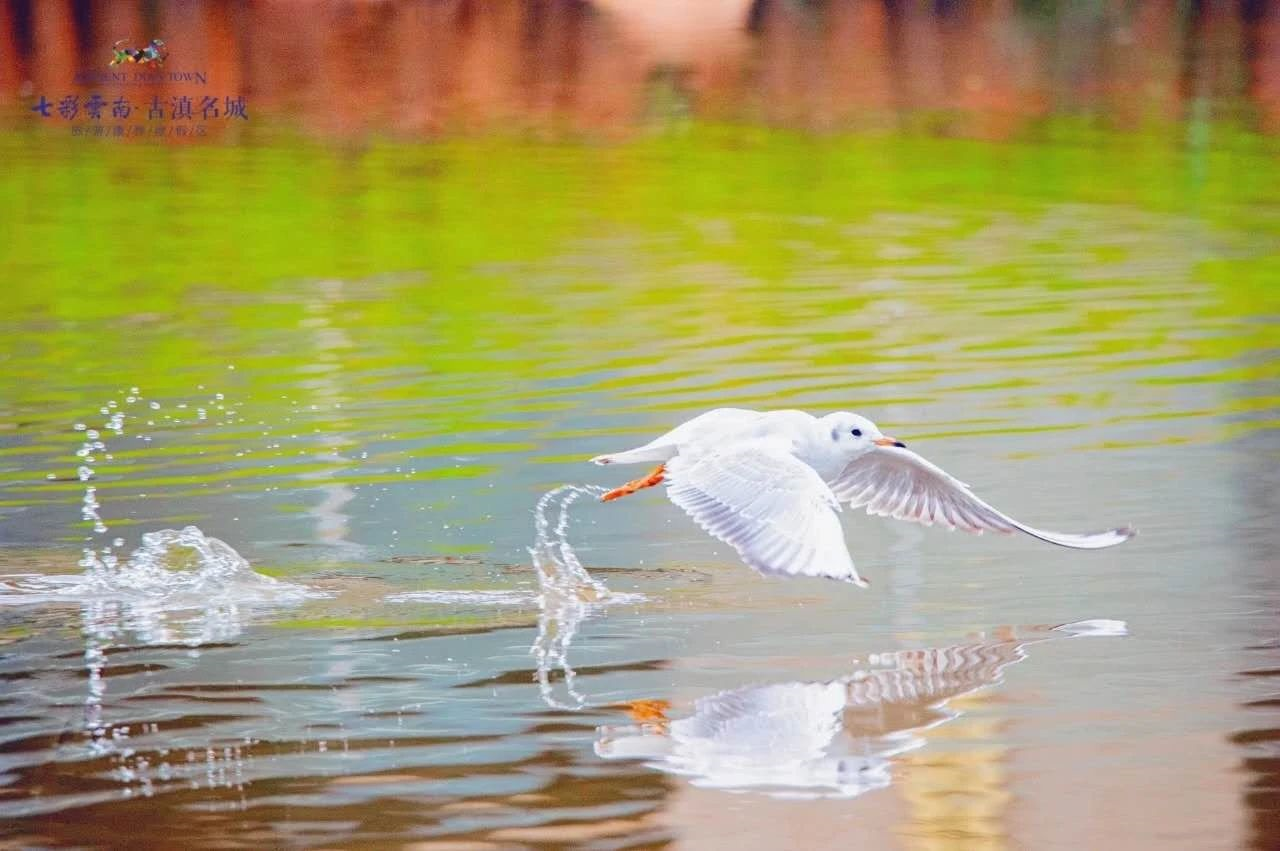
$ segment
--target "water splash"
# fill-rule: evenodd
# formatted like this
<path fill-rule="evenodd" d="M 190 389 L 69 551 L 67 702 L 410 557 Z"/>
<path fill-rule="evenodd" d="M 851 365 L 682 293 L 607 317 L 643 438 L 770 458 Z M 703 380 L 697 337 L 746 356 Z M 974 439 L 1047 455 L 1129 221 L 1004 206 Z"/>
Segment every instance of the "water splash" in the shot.
<path fill-rule="evenodd" d="M 86 487 L 80 503 L 80 518 L 91 525 L 79 563 L 82 573 L 66 575 L 26 574 L 0 576 L 0 606 L 72 602 L 81 605 L 86 689 L 82 730 L 88 750 L 95 756 L 132 753 L 127 744 L 129 727 L 114 724 L 104 716 L 106 651 L 113 645 L 132 640 L 145 645 L 186 644 L 194 654 L 202 644 L 232 640 L 241 633 L 247 612 L 262 607 L 293 606 L 309 598 L 326 595 L 258 573 L 233 547 L 193 526 L 155 531 L 142 535 L 139 546 L 122 562 L 116 552 L 126 543 L 121 536 L 98 546 L 109 527 L 103 518 L 94 480 L 99 474 L 93 465 L 114 460 L 103 438 L 103 431 L 125 435 L 126 409 L 145 402 L 151 411 L 161 410 L 160 402 L 145 400 L 136 386 L 119 402 L 112 400 L 98 410 L 107 418 L 101 431 L 79 422 L 73 428 L 85 438 L 77 452 L 77 477 Z M 204 408 L 197 408 L 196 422 L 208 419 Z M 210 404 L 221 403 L 225 397 L 219 392 Z M 164 420 L 178 422 L 166 414 Z"/>
<path fill-rule="evenodd" d="M 107 682 L 103 675 L 110 646 L 131 643 L 147 645 L 185 644 L 195 653 L 201 645 L 232 640 L 240 634 L 249 615 L 261 609 L 296 605 L 308 599 L 327 595 L 258 573 L 231 546 L 191 525 L 180 530 L 166 529 L 142 535 L 141 545 L 121 564 L 108 552 L 101 557 L 87 549 L 84 574 L 0 576 L 0 606 L 73 602 L 79 604 L 85 646 L 83 658 L 87 683 L 84 701 L 83 735 L 88 752 L 97 756 L 128 752 L 129 726 L 120 726 L 107 719 L 103 711 Z"/>
<path fill-rule="evenodd" d="M 583 495 L 600 496 L 608 492 L 606 488 L 596 486 L 562 485 L 548 492 L 540 498 L 535 508 L 535 541 L 529 552 L 544 596 L 557 596 L 587 602 L 601 601 L 609 597 L 610 592 L 603 584 L 589 575 L 568 541 L 569 507 Z M 555 507 L 559 509 L 556 524 L 552 527 L 549 514 Z"/>
<path fill-rule="evenodd" d="M 80 506 L 81 518 L 92 525 L 78 564 L 84 571 L 78 575 L 0 575 L 0 605 L 66 601 L 122 601 L 129 606 L 124 618 L 139 624 L 155 623 L 156 613 L 185 608 L 217 611 L 238 605 L 268 602 L 292 604 L 316 594 L 304 588 L 259 574 L 227 543 L 205 534 L 196 526 L 144 533 L 139 545 L 123 563 L 116 551 L 126 543 L 120 536 L 104 543 L 101 538 L 109 531 L 94 482 L 99 474 L 95 466 L 114 460 L 103 437 L 105 431 L 123 437 L 131 410 L 140 406 L 151 412 L 163 409 L 161 402 L 146 399 L 138 386 L 121 393 L 124 403 L 111 399 L 98 409 L 106 419 L 99 430 L 84 422 L 75 423 L 74 430 L 84 436 L 77 454 L 77 478 L 86 485 Z M 226 414 L 225 395 L 216 392 L 209 404 Z M 197 421 L 205 419 L 203 407 L 198 409 Z M 182 421 L 166 414 L 163 419 L 176 423 Z M 140 440 L 150 440 L 150 436 L 139 434 Z M 147 628 L 139 630 L 144 641 Z M 175 410 L 188 408 L 180 402 Z"/>
<path fill-rule="evenodd" d="M 570 507 L 583 496 L 597 497 L 607 492 L 606 488 L 595 486 L 563 485 L 544 494 L 534 507 L 535 539 L 529 551 L 539 586 L 538 592 L 518 590 L 429 590 L 397 593 L 385 597 L 386 602 L 438 603 L 461 605 L 529 606 L 538 608 L 538 632 L 530 651 L 536 660 L 537 680 L 543 700 L 551 707 L 572 710 L 582 708 L 588 700 L 575 689 L 576 675 L 568 660 L 568 652 L 582 622 L 607 605 L 639 603 L 646 599 L 642 594 L 613 592 L 588 573 L 569 541 Z M 555 670 L 561 671 L 570 700 L 566 702 L 556 697 L 552 681 Z"/>
<path fill-rule="evenodd" d="M 414 602 L 516 606 L 525 605 L 544 608 L 570 602 L 590 603 L 623 598 L 630 600 L 638 599 L 638 595 L 615 595 L 602 583 L 590 576 L 577 557 L 567 539 L 569 520 L 568 507 L 584 494 L 599 495 L 607 489 L 587 486 L 565 485 L 552 490 L 540 498 L 535 508 L 535 543 L 529 550 L 539 585 L 538 592 L 517 590 L 429 590 L 405 592 L 389 595 L 385 599 L 389 602 Z M 559 512 L 555 525 L 551 523 L 551 515 L 557 507 Z"/>
<path fill-rule="evenodd" d="M 97 410 L 105 419 L 97 429 L 85 421 L 74 424 L 74 431 L 83 436 L 81 446 L 76 452 L 76 478 L 86 486 L 80 504 L 80 518 L 90 526 L 91 532 L 84 538 L 85 544 L 79 564 L 86 572 L 104 581 L 110 580 L 109 574 L 120 566 L 116 550 L 125 544 L 121 537 L 109 542 L 103 538 L 110 529 L 103 515 L 96 482 L 104 465 L 115 459 L 105 436 L 124 437 L 129 420 L 136 419 L 148 426 L 156 426 L 158 420 L 175 425 L 200 423 L 207 420 L 206 408 L 197 406 L 194 420 L 180 413 L 189 409 L 188 403 L 180 403 L 170 406 L 172 413 L 156 414 L 167 406 L 156 400 L 148 400 L 136 385 L 119 394 L 123 401 L 111 398 Z M 207 405 L 231 421 L 233 415 L 223 393 L 212 393 Z M 135 438 L 149 443 L 153 436 L 139 432 Z M 179 536 L 181 532 L 170 530 L 167 534 Z M 197 389 L 204 392 L 204 385 L 199 385 Z M 50 474 L 48 478 L 56 480 L 56 475 Z M 176 538 L 169 543 L 179 543 Z"/>
<path fill-rule="evenodd" d="M 605 585 L 588 574 L 568 540 L 569 507 L 583 495 L 602 496 L 608 489 L 597 486 L 562 485 L 542 495 L 535 508 L 535 542 L 529 551 L 541 588 L 538 633 L 531 650 L 536 662 L 537 680 L 543 701 L 550 707 L 570 710 L 582 708 L 588 701 L 575 688 L 575 673 L 568 660 L 568 652 L 582 622 L 603 605 L 638 602 L 645 599 L 642 595 L 612 592 Z M 552 672 L 558 669 L 563 672 L 565 688 L 571 702 L 565 703 L 557 698 L 551 680 Z M 558 508 L 556 524 L 551 525 L 550 514 Z"/>
<path fill-rule="evenodd" d="M 80 564 L 86 568 L 84 574 L 25 574 L 0 576 L 0 605 L 66 601 L 100 601 L 115 600 L 157 611 L 187 608 L 209 608 L 226 604 L 295 603 L 319 594 L 309 589 L 260 574 L 229 545 L 192 525 L 179 530 L 169 529 L 143 534 L 140 546 L 122 563 L 112 554 L 101 555 L 89 549 Z"/>
<path fill-rule="evenodd" d="M 76 453 L 78 461 L 77 478 L 86 484 L 80 508 L 81 519 L 91 524 L 92 534 L 85 538 L 86 544 L 79 564 L 91 578 L 104 579 L 96 574 L 109 572 L 117 566 L 118 560 L 112 549 L 124 544 L 122 538 L 98 549 L 95 536 L 105 535 L 109 530 L 100 512 L 102 507 L 97 497 L 97 487 L 90 483 L 97 477 L 97 470 L 91 465 L 98 464 L 98 452 L 104 463 L 114 459 L 102 437 L 102 432 L 82 422 L 75 424 L 74 431 L 84 434 L 84 441 Z M 99 413 L 108 418 L 101 428 L 119 437 L 124 435 L 127 416 L 125 409 L 146 401 L 136 385 L 125 396 L 124 408 L 114 399 L 99 408 Z M 153 410 L 160 406 L 153 400 L 150 405 Z"/>

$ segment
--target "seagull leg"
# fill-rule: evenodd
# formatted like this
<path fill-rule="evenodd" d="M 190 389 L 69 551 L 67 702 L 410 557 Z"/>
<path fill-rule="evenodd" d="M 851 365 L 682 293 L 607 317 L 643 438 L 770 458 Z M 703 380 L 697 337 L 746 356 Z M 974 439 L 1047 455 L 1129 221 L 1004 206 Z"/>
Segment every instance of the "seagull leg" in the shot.
<path fill-rule="evenodd" d="M 657 485 L 664 482 L 665 464 L 660 464 L 650 472 L 647 476 L 633 480 L 606 493 L 601 497 L 601 501 L 608 502 L 634 493 L 639 490 Z"/>

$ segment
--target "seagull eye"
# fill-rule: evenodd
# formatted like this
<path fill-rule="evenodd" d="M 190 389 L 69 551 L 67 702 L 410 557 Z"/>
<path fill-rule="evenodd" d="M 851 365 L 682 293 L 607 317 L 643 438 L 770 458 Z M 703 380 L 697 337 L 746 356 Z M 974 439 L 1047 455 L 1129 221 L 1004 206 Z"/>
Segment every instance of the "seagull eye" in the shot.
<path fill-rule="evenodd" d="M 861 437 L 863 433 L 861 429 L 857 428 L 853 428 L 851 432 L 852 435 L 856 437 Z"/>

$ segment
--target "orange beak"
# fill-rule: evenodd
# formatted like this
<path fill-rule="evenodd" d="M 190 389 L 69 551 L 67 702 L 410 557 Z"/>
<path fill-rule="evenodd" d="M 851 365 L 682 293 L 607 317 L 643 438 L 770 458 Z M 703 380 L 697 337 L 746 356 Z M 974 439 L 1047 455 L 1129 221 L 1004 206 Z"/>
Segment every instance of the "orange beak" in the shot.
<path fill-rule="evenodd" d="M 883 437 L 873 441 L 877 446 L 892 447 L 905 448 L 906 444 L 892 437 Z"/>

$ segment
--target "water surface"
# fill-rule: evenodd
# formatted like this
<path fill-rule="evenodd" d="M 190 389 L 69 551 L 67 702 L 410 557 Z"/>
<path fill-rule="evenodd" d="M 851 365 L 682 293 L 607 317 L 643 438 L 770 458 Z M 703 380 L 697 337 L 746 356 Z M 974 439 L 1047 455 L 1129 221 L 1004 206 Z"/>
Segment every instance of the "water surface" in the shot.
<path fill-rule="evenodd" d="M 6 305 L 0 316 L 0 574 L 74 574 L 85 542 L 128 553 L 146 532 L 192 525 L 227 542 L 260 573 L 309 590 L 300 597 L 209 599 L 174 610 L 139 599 L 23 600 L 0 607 L 0 831 L 18 845 L 63 846 L 177 837 L 192 847 L 368 847 L 451 840 L 507 845 L 819 847 L 835 836 L 864 847 L 1272 847 L 1277 840 L 1276 585 L 1278 223 L 1274 142 L 1222 130 L 1207 148 L 1108 135 L 1016 143 L 869 136 L 816 138 L 696 125 L 683 132 L 599 146 L 491 139 L 423 146 L 380 142 L 340 149 L 281 135 L 234 147 L 84 147 L 24 133 L 2 135 Z M 626 602 L 540 611 L 530 555 L 538 497 L 566 481 L 614 486 L 619 473 L 584 464 L 714 405 L 859 410 L 1026 522 L 1070 531 L 1134 523 L 1142 535 L 1121 548 L 1089 554 L 847 515 L 850 549 L 872 588 L 758 578 L 652 491 L 610 505 L 576 502 L 567 531 L 584 566 Z M 78 422 L 106 434 L 92 467 L 104 534 L 82 518 Z M 121 436 L 102 430 L 115 411 L 129 412 Z M 533 646 L 554 649 L 541 684 Z"/>

